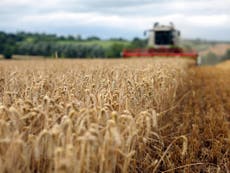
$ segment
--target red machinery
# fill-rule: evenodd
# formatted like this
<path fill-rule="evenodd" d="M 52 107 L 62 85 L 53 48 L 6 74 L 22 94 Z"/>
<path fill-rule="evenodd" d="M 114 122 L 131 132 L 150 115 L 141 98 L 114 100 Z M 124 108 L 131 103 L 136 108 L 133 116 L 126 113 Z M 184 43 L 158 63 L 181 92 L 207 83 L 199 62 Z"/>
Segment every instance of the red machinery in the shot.
<path fill-rule="evenodd" d="M 174 28 L 174 26 L 172 23 L 168 26 L 160 25 L 157 23 L 155 23 L 153 29 L 149 30 L 148 29 L 149 34 L 148 45 L 149 48 L 144 49 L 124 50 L 123 49 L 122 55 L 124 58 L 137 57 L 186 57 L 191 58 L 195 60 L 197 60 L 198 56 L 198 52 L 187 52 L 183 50 L 183 49 L 179 47 L 180 36 L 180 32 Z"/>

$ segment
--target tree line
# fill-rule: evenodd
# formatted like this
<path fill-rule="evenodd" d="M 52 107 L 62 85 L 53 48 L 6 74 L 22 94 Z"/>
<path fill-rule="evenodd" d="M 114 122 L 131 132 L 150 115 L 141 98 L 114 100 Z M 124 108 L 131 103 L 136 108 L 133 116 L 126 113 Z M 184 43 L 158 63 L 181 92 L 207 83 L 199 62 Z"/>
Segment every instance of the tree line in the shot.
<path fill-rule="evenodd" d="M 113 43 L 108 46 L 102 46 L 96 43 L 88 44 L 83 44 L 86 42 L 101 41 L 100 37 L 93 36 L 83 39 L 80 35 L 76 36 L 58 36 L 54 34 L 34 33 L 19 32 L 17 33 L 10 33 L 0 32 L 0 54 L 3 54 L 6 59 L 10 59 L 13 54 L 22 55 L 30 55 L 50 57 L 55 56 L 66 58 L 113 58 L 120 57 L 122 49 L 137 48 L 142 48 L 146 46 L 148 40 L 138 38 L 134 38 L 133 40 L 128 42 L 127 40 L 120 38 L 112 38 L 109 40 Z"/>

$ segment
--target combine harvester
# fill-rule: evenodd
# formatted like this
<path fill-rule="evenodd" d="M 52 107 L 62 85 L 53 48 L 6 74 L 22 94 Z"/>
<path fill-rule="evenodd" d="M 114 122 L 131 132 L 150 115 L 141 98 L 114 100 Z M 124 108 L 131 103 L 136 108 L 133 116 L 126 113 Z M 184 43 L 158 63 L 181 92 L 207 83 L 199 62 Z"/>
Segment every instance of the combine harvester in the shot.
<path fill-rule="evenodd" d="M 140 49 L 128 50 L 126 49 L 122 51 L 122 55 L 124 58 L 139 57 L 178 57 L 189 58 L 194 59 L 198 64 L 198 53 L 196 52 L 188 52 L 184 50 L 179 46 L 180 40 L 180 31 L 176 30 L 173 24 L 171 22 L 169 26 L 161 25 L 158 24 L 160 23 L 155 23 L 152 30 L 151 28 L 150 30 L 144 32 L 145 36 L 147 32 L 149 32 L 148 47 L 149 48 L 144 49 Z"/>

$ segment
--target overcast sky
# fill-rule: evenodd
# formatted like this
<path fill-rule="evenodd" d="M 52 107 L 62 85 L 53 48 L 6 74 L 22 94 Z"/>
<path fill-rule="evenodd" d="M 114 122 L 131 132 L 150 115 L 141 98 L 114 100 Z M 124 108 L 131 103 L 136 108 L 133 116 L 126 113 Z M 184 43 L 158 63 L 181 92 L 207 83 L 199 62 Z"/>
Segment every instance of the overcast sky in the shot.
<path fill-rule="evenodd" d="M 103 38 L 116 37 L 122 37 L 130 39 L 137 36 L 139 37 L 143 37 L 143 31 L 152 27 L 153 23 L 157 21 L 164 24 L 167 24 L 172 21 L 178 29 L 180 29 L 184 38 L 200 38 L 212 40 L 230 40 L 230 0 L 0 0 L 0 30 L 9 32 L 22 31 L 39 32 L 54 33 L 64 35 L 75 35 L 79 34 L 85 37 L 87 36 L 96 35 Z"/>

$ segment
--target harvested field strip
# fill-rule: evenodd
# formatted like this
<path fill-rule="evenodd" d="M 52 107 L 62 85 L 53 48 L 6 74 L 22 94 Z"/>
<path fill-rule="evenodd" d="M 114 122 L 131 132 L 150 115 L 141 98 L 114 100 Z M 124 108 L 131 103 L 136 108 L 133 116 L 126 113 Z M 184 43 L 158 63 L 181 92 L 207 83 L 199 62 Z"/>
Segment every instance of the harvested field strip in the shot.
<path fill-rule="evenodd" d="M 195 67 L 190 69 L 190 79 L 187 88 L 189 92 L 178 107 L 172 112 L 168 116 L 165 122 L 168 120 L 168 128 L 162 130 L 162 136 L 164 136 L 166 146 L 168 146 L 175 137 L 176 136 L 185 135 L 188 139 L 187 154 L 182 159 L 180 153 L 178 153 L 178 149 L 179 145 L 174 146 L 169 153 L 168 159 L 172 166 L 173 165 L 171 169 L 178 168 L 182 165 L 188 165 L 179 170 L 185 170 L 185 172 L 207 172 L 208 170 L 211 172 L 229 172 L 230 164 L 230 86 L 230 66 L 227 66 L 228 62 L 213 67 Z M 194 163 L 198 163 L 197 165 L 193 165 Z"/>

